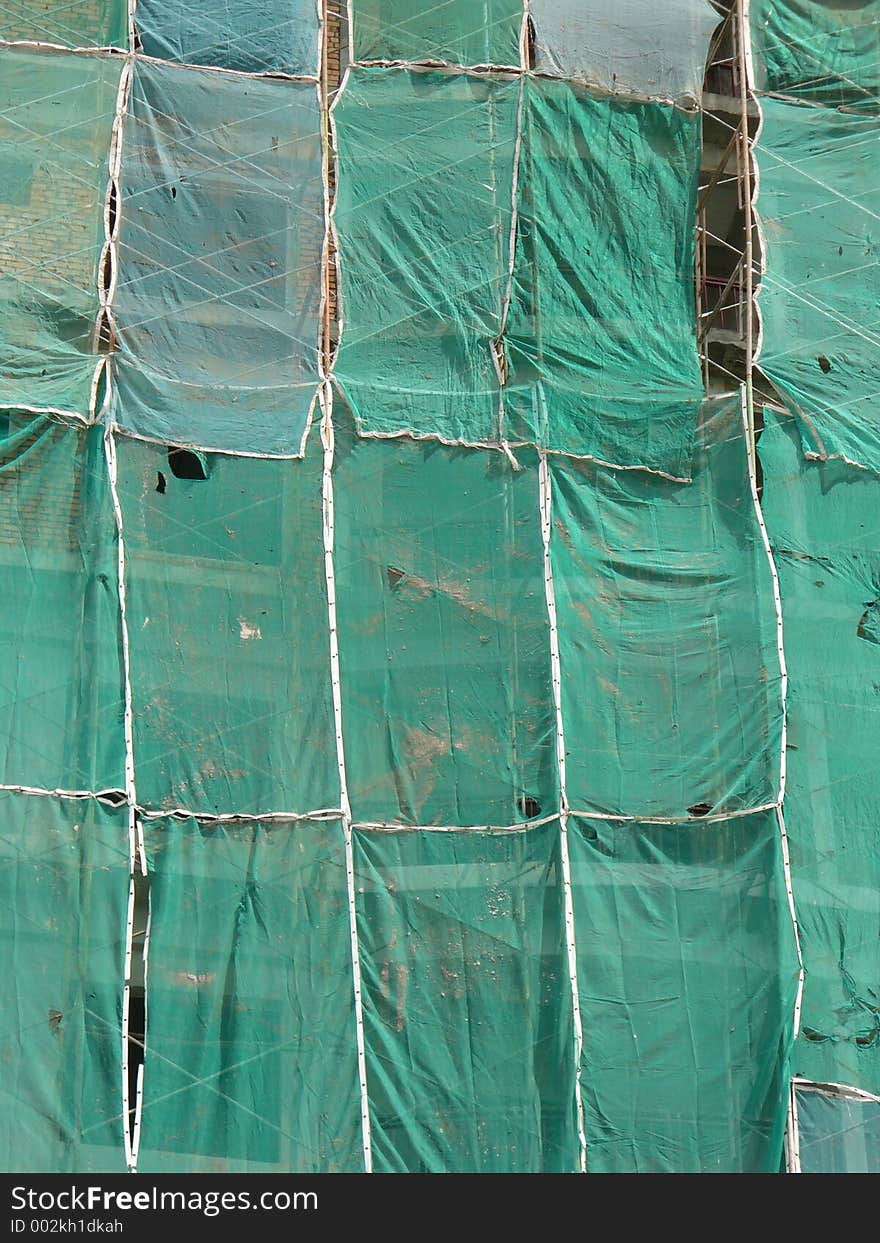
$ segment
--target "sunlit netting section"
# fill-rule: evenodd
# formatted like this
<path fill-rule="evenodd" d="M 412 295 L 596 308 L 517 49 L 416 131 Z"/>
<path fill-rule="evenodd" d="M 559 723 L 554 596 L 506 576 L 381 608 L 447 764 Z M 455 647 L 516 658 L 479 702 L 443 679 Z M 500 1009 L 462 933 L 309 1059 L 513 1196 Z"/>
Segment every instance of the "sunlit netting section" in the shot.
<path fill-rule="evenodd" d="M 718 14 L 703 0 L 618 0 L 529 0 L 529 11 L 534 32 L 535 68 L 540 73 L 587 83 L 606 92 L 656 99 L 696 103 L 701 97 L 709 39 L 718 22 Z"/>
<path fill-rule="evenodd" d="M 798 761 L 799 695 L 814 715 L 870 700 L 871 571 L 863 566 L 846 590 L 865 597 L 849 635 L 841 602 L 829 607 L 853 681 L 839 689 L 818 629 L 798 643 L 799 595 L 827 575 L 824 561 L 794 586 L 785 560 L 787 509 L 816 525 L 844 493 L 811 482 L 832 464 L 806 461 L 789 422 L 762 448 L 767 537 L 742 393 L 705 395 L 694 296 L 694 229 L 702 150 L 700 92 L 710 37 L 721 17 L 705 0 L 599 2 L 376 0 L 328 3 L 13 4 L 4 9 L 24 40 L 39 19 L 73 50 L 3 47 L 0 248 L 0 557 L 9 567 L 10 598 L 0 630 L 0 843 L 8 858 L 0 916 L 7 960 L 0 1062 L 10 1069 L 2 1158 L 10 1169 L 168 1172 L 779 1172 L 797 1139 L 792 1079 L 875 1091 L 870 928 L 877 907 L 870 795 L 872 730 L 825 762 L 817 733 Z M 805 944 L 814 964 L 797 1043 L 801 974 L 781 804 L 787 760 Z M 797 814 L 851 777 L 866 807 L 844 843 L 838 820 Z M 795 618 L 787 737 L 779 587 Z M 774 327 L 767 302 L 763 356 L 792 348 L 803 323 Z M 819 664 L 830 685 L 819 694 L 805 672 Z"/>
<path fill-rule="evenodd" d="M 194 4 L 187 0 L 137 0 L 136 17 L 140 45 L 145 55 L 174 63 L 208 66 L 253 74 L 317 75 L 320 47 L 320 3 L 316 0 L 225 0 Z"/>
<path fill-rule="evenodd" d="M 318 391 L 323 199 L 319 101 L 314 83 L 253 80 L 138 61 L 133 76 L 122 166 L 118 288 L 114 304 L 119 349 L 114 361 L 116 418 L 121 426 L 152 439 L 241 452 L 255 450 L 278 455 L 300 453 Z"/>
<path fill-rule="evenodd" d="M 878 543 L 875 519 L 880 448 L 876 410 L 878 363 L 877 155 L 880 131 L 877 109 L 880 8 L 875 3 L 827 5 L 807 0 L 753 1 L 751 8 L 754 81 L 760 90 L 761 127 L 756 152 L 760 178 L 756 207 L 762 236 L 764 269 L 758 303 L 763 331 L 758 363 L 786 407 L 767 407 L 760 442 L 764 514 L 779 576 L 788 678 L 785 815 L 791 854 L 791 877 L 806 976 L 794 1049 L 790 1156 L 793 1167 L 808 1172 L 854 1172 L 878 1168 L 876 1138 L 880 1064 L 877 921 L 880 910 L 878 856 L 875 724 L 879 707 L 875 671 Z"/>
<path fill-rule="evenodd" d="M 343 334 L 336 370 L 337 380 L 353 407 L 361 430 L 382 433 L 411 432 L 471 443 L 498 440 L 500 385 L 496 346 L 502 327 L 502 307 L 509 282 L 512 194 L 521 88 L 519 80 L 409 69 L 355 68 L 333 111 L 339 154 L 335 221 L 341 250 Z"/>
<path fill-rule="evenodd" d="M 799 1150 L 801 1167 L 804 1173 L 875 1173 L 880 1163 L 880 1099 L 835 1086 L 822 1090 L 815 1085 L 801 1083 L 796 1086 L 796 1105 L 800 1141 Z"/>

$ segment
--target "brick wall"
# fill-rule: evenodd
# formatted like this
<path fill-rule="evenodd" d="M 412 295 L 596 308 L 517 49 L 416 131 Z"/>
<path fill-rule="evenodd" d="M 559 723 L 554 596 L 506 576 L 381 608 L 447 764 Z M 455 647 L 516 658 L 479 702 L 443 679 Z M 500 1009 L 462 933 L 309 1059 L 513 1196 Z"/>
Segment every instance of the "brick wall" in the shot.
<path fill-rule="evenodd" d="M 0 471 L 0 544 L 26 550 L 14 558 L 16 564 L 24 564 L 30 551 L 39 548 L 52 548 L 59 551 L 76 548 L 81 517 L 81 476 L 74 464 L 82 461 L 82 451 L 75 459 L 71 457 L 71 470 L 66 472 L 58 469 L 58 445 L 63 438 L 79 439 L 81 451 L 86 432 L 82 430 L 53 427 L 40 437 L 45 425 L 41 421 L 37 429 L 17 450 L 19 464 L 17 468 Z M 9 430 L 13 435 L 27 425 L 27 417 L 10 416 Z M 0 416 L 0 444 L 6 433 L 5 420 Z M 0 554 L 0 562 L 7 558 Z"/>
<path fill-rule="evenodd" d="M 333 0 L 328 0 L 326 11 L 325 41 L 326 83 L 328 96 L 332 96 L 340 84 L 341 76 L 341 67 L 342 23 L 338 13 L 334 8 Z M 335 325 L 338 317 L 337 272 L 335 262 L 337 253 L 331 238 L 329 244 L 329 270 L 327 276 L 327 295 L 330 322 Z M 328 176 L 331 198 L 335 192 L 335 169 L 332 159 L 328 169 Z M 335 331 L 331 329 L 331 336 L 335 336 Z"/>
<path fill-rule="evenodd" d="M 0 274 L 14 277 L 39 292 L 45 292 L 82 311 L 90 307 L 97 312 L 99 302 L 96 285 L 97 245 L 102 237 L 103 191 L 99 198 L 75 176 L 67 174 L 55 159 L 46 159 L 45 146 L 35 139 L 32 147 L 23 150 L 24 157 L 33 154 L 46 160 L 36 167 L 25 199 L 11 204 L 4 202 L 4 188 L 0 184 Z M 0 131 L 0 138 L 8 136 Z"/>
<path fill-rule="evenodd" d="M 95 46 L 103 36 L 107 0 L 68 0 L 63 6 L 56 0 L 3 0 L 0 21 L 3 38 L 8 41 L 20 40 L 58 42 L 50 36 L 63 25 L 70 31 L 65 42 L 84 47 Z"/>

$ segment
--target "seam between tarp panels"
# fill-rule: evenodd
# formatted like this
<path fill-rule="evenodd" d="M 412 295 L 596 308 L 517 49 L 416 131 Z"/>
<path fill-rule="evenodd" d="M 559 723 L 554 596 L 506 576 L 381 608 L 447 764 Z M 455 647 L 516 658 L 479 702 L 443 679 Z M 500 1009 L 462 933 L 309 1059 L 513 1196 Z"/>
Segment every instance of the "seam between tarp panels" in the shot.
<path fill-rule="evenodd" d="M 323 454 L 322 491 L 324 563 L 328 610 L 330 670 L 332 689 L 337 759 L 342 807 L 351 953 L 364 1166 L 366 1173 L 372 1173 L 371 1128 L 366 1072 L 366 1060 L 362 994 L 354 870 L 352 821 L 345 762 L 336 604 L 334 549 L 333 467 L 335 444 L 332 418 L 333 402 L 332 385 L 326 380 L 322 395 L 323 415 L 321 423 Z"/>
<path fill-rule="evenodd" d="M 788 675 L 784 647 L 784 622 L 778 574 L 757 490 L 756 465 L 750 447 L 746 388 L 742 387 L 741 412 L 745 441 L 750 491 L 771 576 L 775 611 L 777 652 L 780 671 L 780 696 L 782 713 L 780 759 L 780 778 L 775 809 L 783 868 L 783 877 L 795 946 L 798 969 L 798 979 L 792 1016 L 792 1040 L 796 1039 L 799 1031 L 805 976 L 801 942 L 793 891 L 788 840 L 783 808 L 786 784 Z M 799 1141 L 794 1094 L 789 1092 L 787 1129 L 791 1136 L 789 1143 L 789 1159 L 791 1171 L 799 1170 Z"/>
<path fill-rule="evenodd" d="M 124 693 L 125 789 L 129 826 L 129 892 L 124 971 L 121 1033 L 122 1043 L 122 1070 L 123 1136 L 126 1164 L 130 1172 L 134 1172 L 136 1154 L 133 1150 L 130 1126 L 129 1063 L 131 980 L 131 967 L 133 955 L 134 914 L 136 898 L 135 887 L 135 874 L 138 855 L 142 874 L 148 875 L 142 829 L 137 818 L 134 766 L 132 696 L 130 676 L 130 651 L 126 609 L 125 556 L 122 512 L 117 489 L 117 461 L 113 430 L 109 426 L 104 433 L 105 456 L 117 530 L 117 583 L 120 631 L 122 650 Z M 135 1107 L 135 1131 L 139 1132 L 138 1103 L 142 1098 L 140 1089 L 143 1067 L 141 1063 Z"/>
<path fill-rule="evenodd" d="M 108 158 L 108 183 L 104 198 L 103 221 L 105 237 L 98 266 L 98 291 L 99 306 L 93 330 L 93 351 L 102 355 L 96 368 L 89 403 L 89 422 L 96 422 L 110 410 L 112 346 L 117 332 L 112 307 L 118 284 L 119 262 L 118 243 L 121 213 L 121 192 L 120 177 L 124 124 L 129 102 L 134 63 L 134 53 L 131 49 L 126 55 L 118 87 Z M 105 381 L 104 401 L 100 413 L 97 408 L 97 394 L 101 373 Z M 102 352 L 102 336 L 105 330 L 107 334 L 106 350 Z M 132 20 L 132 11 L 129 7 L 129 28 Z"/>
<path fill-rule="evenodd" d="M 135 810 L 137 818 L 144 821 L 183 820 L 188 819 L 207 824 L 258 823 L 320 823 L 345 819 L 345 810 L 341 808 L 322 808 L 305 811 L 281 810 L 266 812 L 212 812 L 185 807 L 150 808 L 137 804 Z M 350 821 L 353 830 L 398 833 L 517 833 L 539 828 L 558 819 L 561 812 L 557 810 L 551 814 L 535 819 L 505 824 L 474 823 L 463 825 L 418 824 L 395 821 Z M 665 817 L 605 813 L 568 808 L 566 814 L 570 818 L 629 824 L 656 824 L 661 825 L 722 823 L 776 809 L 777 803 L 768 803 L 747 808 L 700 817 Z M 52 789 L 0 782 L 0 792 L 19 793 L 31 796 L 76 800 L 94 799 L 109 807 L 118 807 L 125 793 L 111 789 L 99 791 Z"/>
<path fill-rule="evenodd" d="M 560 829 L 560 859 L 562 875 L 567 956 L 572 1005 L 575 1069 L 574 1087 L 581 1174 L 587 1172 L 587 1151 L 582 1089 L 583 1032 L 577 973 L 577 958 L 568 837 L 568 805 L 566 789 L 565 748 L 561 693 L 561 667 L 556 606 L 551 557 L 552 515 L 552 488 L 547 454 L 542 452 L 539 458 L 539 486 L 538 501 L 542 535 L 545 596 L 548 617 L 551 677 L 555 714 L 555 733 L 560 801 L 559 815 Z"/>
<path fill-rule="evenodd" d="M 741 408 L 746 443 L 750 490 L 772 579 L 781 683 L 782 728 L 781 735 L 780 778 L 776 811 L 783 865 L 783 873 L 798 963 L 798 981 L 792 1018 L 792 1040 L 796 1040 L 799 1031 L 805 973 L 791 874 L 789 849 L 783 806 L 786 786 L 788 674 L 784 648 L 784 621 L 778 573 L 757 490 L 757 445 L 753 454 L 749 440 L 748 407 L 749 394 L 743 385 Z M 751 306 L 747 307 L 747 314 L 757 314 L 758 332 L 751 357 L 747 361 L 747 384 L 752 386 L 752 373 L 763 347 L 763 321 L 759 301 L 762 279 L 766 273 L 767 247 L 759 210 L 760 194 L 760 165 L 757 156 L 758 143 L 763 125 L 763 113 L 755 85 L 751 37 L 750 0 L 736 0 L 739 12 L 739 32 L 746 72 L 745 90 L 755 102 L 759 118 L 756 133 L 748 143 L 752 194 L 748 209 L 747 229 L 757 228 L 761 259 L 761 269 L 757 282 L 753 281 Z M 799 1128 L 794 1087 L 790 1084 L 787 1111 L 787 1133 L 789 1137 L 788 1172 L 800 1172 Z"/>
<path fill-rule="evenodd" d="M 117 532 L 117 585 L 119 622 L 123 661 L 125 789 L 129 827 L 129 890 L 124 967 L 121 1037 L 122 1107 L 123 1144 L 127 1168 L 132 1172 L 136 1171 L 137 1148 L 132 1141 L 139 1138 L 143 1080 L 143 1060 L 139 1066 L 135 1105 L 135 1126 L 131 1129 L 129 1073 L 130 1015 L 135 906 L 136 902 L 135 873 L 138 853 L 143 876 L 148 875 L 142 829 L 137 818 L 133 738 L 133 700 L 130 673 L 130 649 L 126 608 L 124 524 L 117 483 L 118 467 L 113 427 L 108 424 L 104 434 L 105 460 Z M 122 208 L 120 179 L 124 125 L 134 67 L 134 17 L 136 0 L 128 0 L 127 19 L 130 47 L 121 73 L 112 132 L 104 216 L 106 260 L 103 255 L 99 268 L 99 320 L 96 324 L 95 346 L 99 345 L 99 323 L 106 323 L 108 335 L 108 355 L 103 361 L 105 380 L 105 407 L 102 414 L 109 410 L 112 385 L 109 348 L 115 337 L 116 329 L 112 308 L 118 283 L 119 260 L 118 243 Z M 105 261 L 110 263 L 109 281 L 105 289 Z M 114 218 L 110 219 L 111 200 L 114 207 Z M 93 399 L 97 393 L 97 377 Z"/>

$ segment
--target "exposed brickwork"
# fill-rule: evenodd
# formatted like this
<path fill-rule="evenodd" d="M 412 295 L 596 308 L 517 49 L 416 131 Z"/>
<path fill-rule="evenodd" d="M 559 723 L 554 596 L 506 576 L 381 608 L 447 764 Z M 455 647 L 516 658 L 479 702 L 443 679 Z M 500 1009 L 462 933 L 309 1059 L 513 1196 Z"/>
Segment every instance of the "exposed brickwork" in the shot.
<path fill-rule="evenodd" d="M 46 548 L 68 549 L 77 546 L 81 514 L 81 475 L 73 463 L 82 458 L 72 459 L 69 474 L 47 468 L 54 457 L 57 463 L 57 448 L 60 437 L 83 438 L 85 432 L 59 427 L 46 429 L 41 419 L 38 429 L 16 448 L 17 465 L 12 467 L 0 457 L 0 464 L 6 469 L 0 470 L 0 544 L 21 546 L 25 549 Z M 10 431 L 14 434 L 26 425 L 25 420 L 14 417 L 10 419 Z M 1 421 L 0 431 L 6 431 Z"/>
<path fill-rule="evenodd" d="M 331 1 L 328 5 L 325 33 L 325 47 L 327 86 L 329 91 L 333 91 L 338 87 L 341 77 L 341 46 L 342 26 L 340 18 Z"/>
<path fill-rule="evenodd" d="M 79 309 L 91 302 L 98 309 L 95 269 L 97 258 L 96 238 L 100 239 L 104 200 L 103 187 L 99 196 L 82 184 L 82 179 L 69 175 L 60 167 L 57 154 L 35 170 L 26 201 L 12 204 L 3 202 L 3 189 L 0 185 L 0 274 L 17 278 L 28 285 L 74 304 Z M 46 144 L 35 140 L 33 151 L 42 155 Z"/>
<path fill-rule="evenodd" d="M 65 6 L 59 5 L 58 0 L 3 0 L 0 16 L 0 37 L 8 41 L 18 40 L 59 42 L 59 30 L 64 29 L 66 33 L 65 43 L 74 46 L 89 47 L 100 45 L 106 25 L 107 0 L 69 0 Z"/>
<path fill-rule="evenodd" d="M 325 40 L 325 77 L 327 93 L 331 97 L 340 84 L 341 76 L 342 21 L 334 6 L 333 0 L 329 0 L 326 11 Z M 336 255 L 336 249 L 331 238 L 329 242 L 329 270 L 327 276 L 327 294 L 329 318 L 335 324 L 338 317 L 338 305 Z M 328 178 L 331 197 L 335 194 L 335 166 L 331 157 L 328 170 Z"/>

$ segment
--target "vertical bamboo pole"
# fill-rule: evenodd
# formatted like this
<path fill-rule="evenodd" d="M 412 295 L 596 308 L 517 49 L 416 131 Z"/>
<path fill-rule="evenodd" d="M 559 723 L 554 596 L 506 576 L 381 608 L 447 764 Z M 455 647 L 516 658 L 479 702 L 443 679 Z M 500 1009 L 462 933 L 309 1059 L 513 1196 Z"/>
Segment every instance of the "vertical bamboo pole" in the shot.
<path fill-rule="evenodd" d="M 737 8 L 736 36 L 738 69 L 738 81 L 741 110 L 741 134 L 742 150 L 741 173 L 744 192 L 745 240 L 744 258 L 745 284 L 740 293 L 740 302 L 744 303 L 745 327 L 745 374 L 748 428 L 748 445 L 753 467 L 755 467 L 755 429 L 753 379 L 754 325 L 753 299 L 754 293 L 753 268 L 753 186 L 748 104 L 748 71 L 746 51 L 746 23 L 748 15 L 748 0 L 736 0 Z"/>

